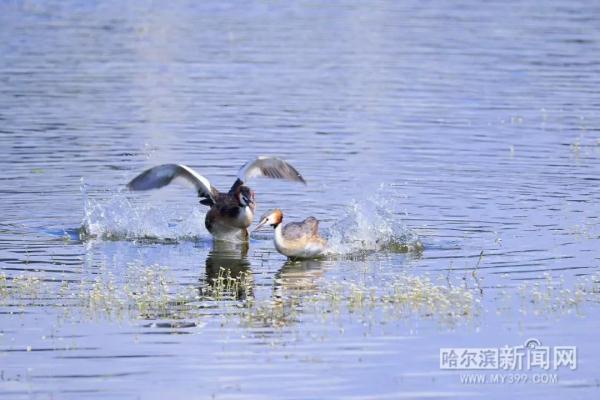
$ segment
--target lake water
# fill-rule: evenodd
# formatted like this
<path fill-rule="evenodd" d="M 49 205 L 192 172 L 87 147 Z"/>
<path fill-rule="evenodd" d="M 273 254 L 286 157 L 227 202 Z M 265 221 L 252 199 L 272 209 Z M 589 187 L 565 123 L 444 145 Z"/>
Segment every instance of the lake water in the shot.
<path fill-rule="evenodd" d="M 5 399 L 178 398 L 292 399 L 502 398 L 516 394 L 536 399 L 598 398 L 600 382 L 600 319 L 600 189 L 600 6 L 596 1 L 393 2 L 389 1 L 357 2 L 116 2 L 5 1 L 0 4 L 0 395 Z M 325 260 L 290 263 L 273 249 L 270 232 L 255 234 L 248 245 L 213 245 L 203 223 L 204 210 L 191 191 L 174 186 L 149 193 L 126 193 L 123 185 L 145 168 L 168 161 L 189 164 L 221 189 L 229 188 L 240 165 L 259 154 L 280 155 L 299 169 L 309 185 L 257 179 L 250 183 L 257 193 L 258 214 L 281 206 L 288 221 L 317 216 L 333 250 Z M 455 371 L 440 368 L 440 348 L 494 348 L 522 346 L 531 338 L 545 346 L 577 346 L 577 368 L 527 368 Z M 472 384 L 461 382 L 477 374 L 524 375 L 528 382 Z"/>

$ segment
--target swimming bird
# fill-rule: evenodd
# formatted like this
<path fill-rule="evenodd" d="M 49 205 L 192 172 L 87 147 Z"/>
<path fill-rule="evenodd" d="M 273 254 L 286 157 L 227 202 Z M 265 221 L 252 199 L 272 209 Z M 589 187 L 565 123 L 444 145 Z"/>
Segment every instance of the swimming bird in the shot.
<path fill-rule="evenodd" d="M 128 183 L 128 189 L 137 191 L 161 188 L 176 180 L 193 187 L 201 199 L 199 203 L 211 207 L 205 218 L 205 226 L 215 239 L 220 240 L 237 239 L 247 240 L 248 236 L 247 229 L 253 221 L 256 204 L 255 199 L 255 192 L 245 185 L 246 180 L 256 177 L 265 177 L 300 182 L 306 184 L 305 180 L 293 166 L 280 158 L 260 156 L 243 165 L 238 172 L 237 179 L 227 193 L 221 192 L 214 187 L 207 178 L 199 174 L 189 167 L 181 164 L 165 164 L 153 167 L 141 173 Z"/>
<path fill-rule="evenodd" d="M 274 243 L 278 252 L 291 258 L 314 258 L 323 255 L 326 247 L 327 241 L 320 236 L 318 228 L 319 222 L 317 219 L 311 216 L 300 222 L 291 222 L 282 226 L 283 214 L 279 208 L 275 210 L 262 216 L 260 222 L 253 231 L 256 231 L 265 225 L 269 225 L 275 229 L 274 233 Z"/>

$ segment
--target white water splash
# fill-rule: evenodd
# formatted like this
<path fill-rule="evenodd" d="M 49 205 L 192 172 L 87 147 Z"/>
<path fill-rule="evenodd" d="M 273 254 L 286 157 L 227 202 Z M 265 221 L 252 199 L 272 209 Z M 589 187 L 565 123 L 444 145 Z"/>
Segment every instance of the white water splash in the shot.
<path fill-rule="evenodd" d="M 327 255 L 350 255 L 381 251 L 393 251 L 398 252 L 417 251 L 423 249 L 416 233 L 407 228 L 401 221 L 399 214 L 390 200 L 393 196 L 386 196 L 383 188 L 370 198 L 358 201 L 354 199 L 348 207 L 345 216 L 329 228 L 327 233 L 328 241 Z"/>
<path fill-rule="evenodd" d="M 204 224 L 204 215 L 197 206 L 188 211 L 184 211 L 150 204 L 134 204 L 122 191 L 111 193 L 107 199 L 97 200 L 91 199 L 88 193 L 88 186 L 82 181 L 81 190 L 84 201 L 84 215 L 82 227 L 83 236 L 113 240 L 128 239 L 183 240 L 191 240 L 208 236 Z"/>
<path fill-rule="evenodd" d="M 133 202 L 124 191 L 111 192 L 101 200 L 90 199 L 88 187 L 82 180 L 81 190 L 84 201 L 84 215 L 82 231 L 84 236 L 112 240 L 131 240 L 146 239 L 172 241 L 185 240 L 209 239 L 210 235 L 204 227 L 204 213 L 195 205 L 189 210 L 185 210 L 142 202 L 138 203 Z M 372 252 L 383 251 L 402 252 L 420 250 L 422 246 L 416 234 L 410 230 L 402 223 L 399 213 L 390 199 L 396 198 L 382 188 L 368 199 L 352 201 L 345 214 L 334 224 L 323 232 L 328 240 L 326 255 L 359 255 Z M 272 239 L 269 234 L 266 239 Z"/>

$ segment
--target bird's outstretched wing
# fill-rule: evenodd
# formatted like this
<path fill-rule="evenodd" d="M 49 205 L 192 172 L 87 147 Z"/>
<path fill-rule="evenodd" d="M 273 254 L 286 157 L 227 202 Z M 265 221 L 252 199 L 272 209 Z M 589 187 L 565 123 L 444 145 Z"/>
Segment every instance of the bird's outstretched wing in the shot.
<path fill-rule="evenodd" d="M 207 178 L 197 173 L 189 167 L 179 164 L 163 164 L 149 169 L 141 173 L 128 183 L 127 186 L 130 190 L 139 191 L 162 188 L 175 180 L 193 188 L 197 191 L 199 197 L 206 198 L 200 202 L 206 205 L 211 205 L 215 203 L 218 190 L 211 185 Z"/>
<path fill-rule="evenodd" d="M 299 172 L 289 163 L 277 157 L 272 157 L 260 156 L 253 160 L 248 162 L 242 166 L 238 172 L 237 179 L 230 191 L 234 191 L 239 186 L 251 178 L 260 177 L 266 177 L 274 179 L 281 179 L 300 182 L 306 184 L 306 182 Z"/>

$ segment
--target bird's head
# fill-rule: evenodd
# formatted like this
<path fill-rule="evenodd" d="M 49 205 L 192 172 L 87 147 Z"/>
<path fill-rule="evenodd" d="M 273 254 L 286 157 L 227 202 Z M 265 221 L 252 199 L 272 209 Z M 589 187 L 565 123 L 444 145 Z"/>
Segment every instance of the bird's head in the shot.
<path fill-rule="evenodd" d="M 255 193 L 249 187 L 245 186 L 240 186 L 240 187 L 236 195 L 237 197 L 238 202 L 241 207 L 245 207 L 247 206 L 254 207 L 255 203 Z"/>
<path fill-rule="evenodd" d="M 271 212 L 264 214 L 261 218 L 259 223 L 254 230 L 255 231 L 259 230 L 262 226 L 269 225 L 275 228 L 282 222 L 283 218 L 283 214 L 280 209 L 276 209 Z"/>

